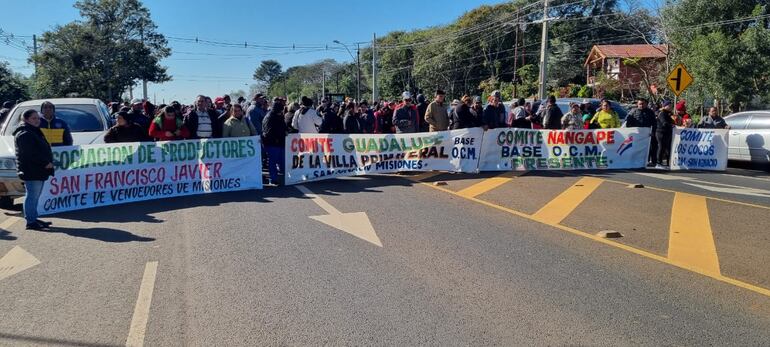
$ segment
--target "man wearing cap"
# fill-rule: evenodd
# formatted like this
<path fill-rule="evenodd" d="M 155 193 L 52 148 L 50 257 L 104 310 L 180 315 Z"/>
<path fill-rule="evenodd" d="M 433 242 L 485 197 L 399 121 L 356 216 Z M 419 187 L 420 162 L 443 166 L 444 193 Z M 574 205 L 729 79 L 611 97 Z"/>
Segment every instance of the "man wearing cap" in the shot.
<path fill-rule="evenodd" d="M 420 126 L 419 118 L 416 106 L 412 104 L 412 96 L 410 92 L 406 91 L 402 93 L 403 102 L 398 106 L 393 116 L 393 124 L 396 130 L 396 133 L 416 133 Z"/>
<path fill-rule="evenodd" d="M 444 104 L 445 98 L 445 92 L 440 89 L 436 91 L 434 101 L 429 104 L 424 115 L 425 122 L 429 124 L 429 131 L 433 132 L 436 131 L 443 131 L 448 129 L 449 125 L 449 117 L 447 113 L 447 108 Z"/>
<path fill-rule="evenodd" d="M 150 118 L 146 115 L 145 116 L 143 109 L 144 109 L 143 100 L 136 98 L 131 101 L 130 110 L 127 115 L 127 118 L 129 121 L 138 125 L 147 132 L 149 131 L 150 122 Z"/>
<path fill-rule="evenodd" d="M 184 124 L 190 133 L 190 138 L 194 139 L 207 138 L 220 138 L 222 133 L 222 122 L 219 121 L 220 114 L 216 111 L 208 108 L 209 105 L 205 96 L 199 95 L 196 99 L 195 108 L 191 110 L 184 117 Z"/>

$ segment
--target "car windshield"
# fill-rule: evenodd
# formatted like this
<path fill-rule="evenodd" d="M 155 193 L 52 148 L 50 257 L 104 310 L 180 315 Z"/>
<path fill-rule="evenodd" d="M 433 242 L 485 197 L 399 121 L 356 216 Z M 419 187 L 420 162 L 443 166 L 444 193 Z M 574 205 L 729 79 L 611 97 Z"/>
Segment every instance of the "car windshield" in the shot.
<path fill-rule="evenodd" d="M 103 131 L 104 127 L 100 118 L 96 105 L 84 104 L 78 104 L 76 105 L 56 105 L 55 112 L 56 117 L 64 121 L 70 128 L 71 132 L 88 132 Z M 33 106 L 23 106 L 17 107 L 12 115 L 8 118 L 7 123 L 4 129 L 4 135 L 10 135 L 14 131 L 21 121 L 21 116 L 27 109 L 32 109 L 41 110 L 38 104 Z"/>

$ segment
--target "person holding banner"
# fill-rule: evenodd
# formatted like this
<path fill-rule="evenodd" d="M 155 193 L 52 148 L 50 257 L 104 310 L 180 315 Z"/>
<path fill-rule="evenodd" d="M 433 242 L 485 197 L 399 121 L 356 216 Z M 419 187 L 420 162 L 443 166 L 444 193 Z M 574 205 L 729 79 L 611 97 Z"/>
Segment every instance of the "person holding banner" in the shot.
<path fill-rule="evenodd" d="M 37 206 L 45 181 L 54 174 L 53 157 L 51 148 L 40 129 L 41 119 L 39 113 L 35 110 L 31 109 L 26 111 L 22 114 L 23 122 L 13 133 L 17 164 L 17 173 L 20 179 L 24 181 L 26 193 L 23 208 L 27 230 L 44 230 L 52 224 L 38 219 Z"/>
<path fill-rule="evenodd" d="M 488 103 L 483 113 L 482 122 L 482 126 L 485 130 L 499 128 L 497 127 L 505 126 L 504 122 L 506 118 L 506 113 L 505 106 L 501 102 L 501 96 L 500 92 L 496 90 L 488 97 Z"/>
<path fill-rule="evenodd" d="M 138 142 L 144 141 L 149 139 L 140 126 L 135 123 L 129 121 L 128 111 L 120 111 L 115 115 L 116 125 L 110 128 L 104 136 L 104 143 L 115 143 Z"/>
<path fill-rule="evenodd" d="M 598 124 L 601 129 L 616 128 L 621 128 L 621 123 L 618 114 L 614 111 L 611 108 L 610 102 L 606 99 L 602 99 L 600 103 L 600 109 L 593 117 L 590 122 Z"/>
<path fill-rule="evenodd" d="M 153 121 L 150 126 L 149 135 L 153 138 L 159 141 L 167 141 L 189 139 L 191 134 L 181 118 L 177 117 L 175 108 L 171 106 L 167 106 Z"/>
<path fill-rule="evenodd" d="M 419 117 L 416 106 L 412 104 L 412 94 L 406 90 L 402 95 L 403 102 L 397 106 L 393 118 L 393 124 L 396 130 L 396 133 L 413 133 L 417 132 L 420 126 Z"/>
<path fill-rule="evenodd" d="M 648 107 L 648 100 L 641 97 L 637 99 L 637 107 L 630 111 L 626 119 L 625 127 L 629 128 L 638 127 L 642 127 L 651 128 L 653 136 L 650 142 L 650 148 L 648 161 L 648 165 L 655 165 L 657 162 L 657 147 L 658 149 L 657 141 L 654 136 L 656 129 L 656 117 L 654 111 Z"/>
<path fill-rule="evenodd" d="M 672 138 L 672 131 L 675 125 L 671 109 L 672 104 L 670 100 L 663 101 L 661 109 L 657 116 L 657 123 L 655 137 L 658 145 L 656 163 L 656 169 L 667 169 L 662 165 L 664 158 L 667 162 L 669 161 Z"/>
<path fill-rule="evenodd" d="M 258 135 L 255 126 L 248 120 L 244 118 L 244 112 L 242 106 L 236 103 L 231 106 L 230 115 L 223 125 L 223 131 L 222 136 L 223 138 L 234 137 L 245 137 Z"/>
<path fill-rule="evenodd" d="M 576 130 L 584 128 L 582 117 L 582 113 L 580 109 L 580 105 L 576 103 L 572 102 L 569 106 L 570 106 L 570 111 L 564 115 L 561 119 L 562 129 L 567 130 Z"/>

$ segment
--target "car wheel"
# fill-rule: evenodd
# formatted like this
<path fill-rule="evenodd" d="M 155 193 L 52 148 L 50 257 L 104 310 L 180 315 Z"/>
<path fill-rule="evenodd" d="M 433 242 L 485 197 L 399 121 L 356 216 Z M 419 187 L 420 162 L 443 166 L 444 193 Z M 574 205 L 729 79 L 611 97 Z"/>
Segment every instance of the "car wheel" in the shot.
<path fill-rule="evenodd" d="M 3 196 L 1 197 L 0 198 L 0 208 L 5 209 L 11 209 L 14 205 L 14 201 L 12 197 L 8 196 Z"/>

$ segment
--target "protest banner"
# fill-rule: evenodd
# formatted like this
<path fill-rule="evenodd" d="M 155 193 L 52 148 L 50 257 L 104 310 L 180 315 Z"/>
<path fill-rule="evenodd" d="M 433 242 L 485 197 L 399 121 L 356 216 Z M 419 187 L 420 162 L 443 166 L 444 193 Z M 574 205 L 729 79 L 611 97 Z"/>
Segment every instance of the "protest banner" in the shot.
<path fill-rule="evenodd" d="M 52 148 L 56 175 L 46 182 L 38 205 L 38 212 L 42 215 L 101 206 L 188 195 L 262 188 L 260 138 L 255 136 L 238 138 L 153 142 L 106 144 L 59 147 Z"/>
<path fill-rule="evenodd" d="M 722 129 L 705 129 L 683 128 L 674 128 L 673 131 L 670 165 L 670 170 L 707 170 L 722 171 L 726 170 L 728 153 L 728 130 Z"/>
<path fill-rule="evenodd" d="M 483 137 L 479 167 L 479 171 L 517 171 L 542 170 L 612 169 L 644 168 L 646 166 L 650 143 L 651 130 L 646 128 L 597 129 L 593 130 L 541 130 L 514 128 L 500 128 L 487 131 Z"/>
<path fill-rule="evenodd" d="M 471 128 L 458 130 L 424 133 L 399 134 L 290 134 L 286 140 L 285 160 L 286 166 L 286 185 L 337 177 L 406 171 L 429 171 L 433 170 L 471 173 L 477 171 L 478 155 L 481 146 L 482 128 Z"/>

